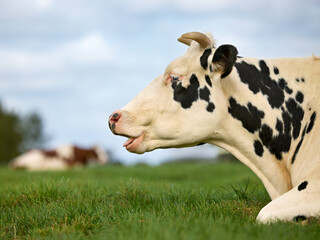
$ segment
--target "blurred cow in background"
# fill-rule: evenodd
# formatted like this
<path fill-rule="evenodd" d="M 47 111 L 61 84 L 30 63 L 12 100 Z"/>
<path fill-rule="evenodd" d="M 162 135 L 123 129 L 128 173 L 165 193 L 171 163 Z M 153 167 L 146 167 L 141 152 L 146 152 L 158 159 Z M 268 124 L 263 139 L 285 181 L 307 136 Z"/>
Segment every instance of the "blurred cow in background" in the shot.
<path fill-rule="evenodd" d="M 77 166 L 83 166 L 92 163 L 96 163 L 102 165 L 108 162 L 109 158 L 105 151 L 101 147 L 97 146 L 90 148 L 81 148 L 76 146 L 70 145 L 65 145 L 52 150 L 46 150 L 34 149 L 30 150 L 14 159 L 10 163 L 10 167 L 17 169 L 40 170 L 61 170 L 71 168 Z"/>

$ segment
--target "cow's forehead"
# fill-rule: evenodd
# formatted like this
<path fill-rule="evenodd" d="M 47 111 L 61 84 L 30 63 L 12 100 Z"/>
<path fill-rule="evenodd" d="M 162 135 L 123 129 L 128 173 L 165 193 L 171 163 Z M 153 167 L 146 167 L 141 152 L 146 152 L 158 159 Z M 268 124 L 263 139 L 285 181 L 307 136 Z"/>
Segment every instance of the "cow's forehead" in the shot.
<path fill-rule="evenodd" d="M 189 49 L 185 54 L 173 60 L 167 67 L 165 71 L 165 74 L 169 74 L 174 73 L 183 75 L 185 74 L 197 72 L 202 71 L 202 69 L 200 63 L 200 58 L 203 53 L 204 49 L 198 48 L 194 48 L 191 50 Z"/>

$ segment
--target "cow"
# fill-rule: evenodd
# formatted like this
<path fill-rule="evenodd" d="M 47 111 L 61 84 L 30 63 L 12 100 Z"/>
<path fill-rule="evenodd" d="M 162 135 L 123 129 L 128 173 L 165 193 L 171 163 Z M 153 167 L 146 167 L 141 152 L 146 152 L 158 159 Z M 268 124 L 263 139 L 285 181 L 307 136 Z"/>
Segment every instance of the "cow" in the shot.
<path fill-rule="evenodd" d="M 318 119 L 320 103 L 319 93 L 320 87 L 320 58 L 315 56 L 303 58 L 260 59 L 240 57 L 235 46 L 227 44 L 217 47 L 211 35 L 197 32 L 182 34 L 178 40 L 189 46 L 187 52 L 170 63 L 162 74 L 156 78 L 126 106 L 112 113 L 108 120 L 110 129 L 115 134 L 129 138 L 123 145 L 130 152 L 140 154 L 160 148 L 177 148 L 194 146 L 205 143 L 213 144 L 224 148 L 252 170 L 261 179 L 272 201 L 262 208 L 257 217 L 258 222 L 266 223 L 279 220 L 284 221 L 301 220 L 320 215 L 320 150 L 318 146 L 320 142 L 320 125 Z"/>
<path fill-rule="evenodd" d="M 108 155 L 98 146 L 90 148 L 83 148 L 72 145 L 64 145 L 52 150 L 32 149 L 12 160 L 9 164 L 11 168 L 16 169 L 39 170 L 61 170 L 70 168 L 78 166 L 83 166 L 91 163 L 104 164 L 108 163 Z"/>

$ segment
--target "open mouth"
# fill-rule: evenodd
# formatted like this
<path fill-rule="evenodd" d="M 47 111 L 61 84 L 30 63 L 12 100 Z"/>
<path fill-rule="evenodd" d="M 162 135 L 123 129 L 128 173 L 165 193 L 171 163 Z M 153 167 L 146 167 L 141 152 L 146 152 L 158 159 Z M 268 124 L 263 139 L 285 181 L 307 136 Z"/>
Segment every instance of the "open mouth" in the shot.
<path fill-rule="evenodd" d="M 131 137 L 126 141 L 125 142 L 123 145 L 123 147 L 125 147 L 128 151 L 133 152 L 134 152 L 134 150 L 138 148 L 142 141 L 143 141 L 145 133 L 142 133 L 140 136 L 136 137 Z"/>

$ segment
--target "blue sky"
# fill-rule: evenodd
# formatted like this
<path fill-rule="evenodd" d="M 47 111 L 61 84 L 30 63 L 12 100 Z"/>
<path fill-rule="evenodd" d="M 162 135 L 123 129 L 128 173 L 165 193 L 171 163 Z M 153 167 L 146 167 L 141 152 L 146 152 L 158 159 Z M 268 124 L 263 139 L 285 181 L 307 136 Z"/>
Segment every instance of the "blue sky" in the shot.
<path fill-rule="evenodd" d="M 264 58 L 309 56 L 313 53 L 320 56 L 320 2 L 316 0 L 269 0 L 265 1 L 245 0 L 240 1 L 234 0 L 154 0 L 137 0 L 133 1 L 125 0 L 110 1 L 96 0 L 0 0 L 0 100 L 8 108 L 23 113 L 35 110 L 41 114 L 45 122 L 45 129 L 51 139 L 48 143 L 48 147 L 54 147 L 61 144 L 73 143 L 85 146 L 99 144 L 108 149 L 112 150 L 115 155 L 127 163 L 138 161 L 147 161 L 155 163 L 168 158 L 205 152 L 208 156 L 214 154 L 214 148 L 207 146 L 182 150 L 158 150 L 141 156 L 126 152 L 122 147 L 125 138 L 113 136 L 107 126 L 107 118 L 111 112 L 125 105 L 154 78 L 163 72 L 168 63 L 185 52 L 187 47 L 175 41 L 181 34 L 190 31 L 212 32 L 218 44 L 232 44 L 236 46 L 241 56 Z"/>

